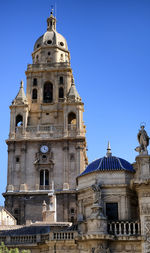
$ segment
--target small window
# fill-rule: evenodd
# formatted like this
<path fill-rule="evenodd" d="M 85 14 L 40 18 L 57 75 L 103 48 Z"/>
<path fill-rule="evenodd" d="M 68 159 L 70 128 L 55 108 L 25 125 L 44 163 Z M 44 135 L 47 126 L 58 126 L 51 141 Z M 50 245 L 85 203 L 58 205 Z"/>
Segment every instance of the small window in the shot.
<path fill-rule="evenodd" d="M 62 42 L 59 43 L 61 44 L 59 45 L 64 46 L 64 43 Z"/>
<path fill-rule="evenodd" d="M 60 85 L 61 84 L 65 83 L 63 81 L 63 76 L 60 76 L 59 81 Z"/>
<path fill-rule="evenodd" d="M 37 78 L 34 78 L 33 81 L 33 86 L 37 86 Z"/>
<path fill-rule="evenodd" d="M 64 98 L 64 90 L 61 86 L 59 89 L 59 98 L 62 99 Z"/>
<path fill-rule="evenodd" d="M 19 163 L 20 162 L 20 158 L 18 157 L 16 157 L 16 163 Z"/>
<path fill-rule="evenodd" d="M 37 99 L 37 89 L 33 89 L 32 94 L 32 99 L 35 100 Z"/>
<path fill-rule="evenodd" d="M 48 56 L 52 55 L 51 54 L 51 52 L 48 52 Z"/>
<path fill-rule="evenodd" d="M 118 203 L 106 203 L 106 215 L 109 221 L 110 220 L 118 220 Z"/>
<path fill-rule="evenodd" d="M 48 44 L 52 44 L 52 40 L 48 40 L 47 43 Z"/>
<path fill-rule="evenodd" d="M 40 44 L 37 44 L 37 48 L 41 47 L 40 46 Z"/>
<path fill-rule="evenodd" d="M 74 208 L 71 208 L 71 214 L 74 214 Z"/>

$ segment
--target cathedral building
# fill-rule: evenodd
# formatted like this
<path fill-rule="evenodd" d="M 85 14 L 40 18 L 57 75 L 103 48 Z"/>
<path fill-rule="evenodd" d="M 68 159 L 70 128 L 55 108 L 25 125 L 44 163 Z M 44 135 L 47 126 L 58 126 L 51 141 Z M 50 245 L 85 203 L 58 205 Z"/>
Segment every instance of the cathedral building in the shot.
<path fill-rule="evenodd" d="M 109 142 L 105 155 L 89 164 L 87 159 L 86 148 L 85 126 L 83 120 L 84 105 L 76 89 L 70 63 L 70 55 L 65 38 L 56 31 L 56 20 L 52 12 L 47 21 L 47 31 L 35 43 L 32 58 L 33 63 L 28 65 L 26 72 L 27 82 L 27 89 L 25 94 L 22 81 L 18 94 L 10 106 L 11 116 L 9 137 L 6 142 L 8 146 L 8 174 L 6 192 L 2 194 L 5 198 L 5 208 L 16 219 L 18 226 L 0 229 L 0 242 L 2 241 L 9 247 L 19 247 L 19 249 L 28 249 L 33 253 L 62 253 L 150 253 L 150 157 L 147 150 L 149 143 L 149 138 L 143 124 L 138 134 L 139 146 L 135 148 L 138 153 L 133 164 L 113 154 Z"/>

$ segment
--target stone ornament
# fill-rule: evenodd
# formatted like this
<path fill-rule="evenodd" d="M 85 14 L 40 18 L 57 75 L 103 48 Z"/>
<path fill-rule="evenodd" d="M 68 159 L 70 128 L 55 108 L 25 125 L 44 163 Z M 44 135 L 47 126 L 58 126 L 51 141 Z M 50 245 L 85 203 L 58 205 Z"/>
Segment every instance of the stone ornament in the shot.
<path fill-rule="evenodd" d="M 149 139 L 150 139 L 148 135 L 147 134 L 147 133 L 144 128 L 146 127 L 143 125 L 141 125 L 141 129 L 139 131 L 137 135 L 138 143 L 139 141 L 140 146 L 136 147 L 135 150 L 136 151 L 140 153 L 140 154 L 143 153 L 148 154 L 147 147 L 149 144 Z"/>
<path fill-rule="evenodd" d="M 96 253 L 111 253 L 110 249 L 108 248 L 103 247 L 103 245 L 99 245 L 96 249 L 95 248 L 93 252 Z"/>
<path fill-rule="evenodd" d="M 100 183 L 99 185 L 96 181 L 96 183 L 92 185 L 92 189 L 94 192 L 94 204 L 101 204 L 101 190 Z"/>

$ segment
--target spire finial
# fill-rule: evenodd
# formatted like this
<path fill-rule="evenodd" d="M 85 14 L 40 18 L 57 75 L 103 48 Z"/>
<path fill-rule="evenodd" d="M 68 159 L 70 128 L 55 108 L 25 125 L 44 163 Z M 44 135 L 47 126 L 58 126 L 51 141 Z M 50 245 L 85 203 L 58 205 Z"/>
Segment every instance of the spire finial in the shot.
<path fill-rule="evenodd" d="M 20 88 L 23 88 L 23 80 L 21 80 L 20 84 Z"/>
<path fill-rule="evenodd" d="M 53 5 L 51 5 L 51 15 L 53 15 L 53 11 L 54 11 Z"/>
<path fill-rule="evenodd" d="M 110 142 L 108 141 L 107 151 L 106 156 L 109 157 L 112 155 L 111 150 Z"/>

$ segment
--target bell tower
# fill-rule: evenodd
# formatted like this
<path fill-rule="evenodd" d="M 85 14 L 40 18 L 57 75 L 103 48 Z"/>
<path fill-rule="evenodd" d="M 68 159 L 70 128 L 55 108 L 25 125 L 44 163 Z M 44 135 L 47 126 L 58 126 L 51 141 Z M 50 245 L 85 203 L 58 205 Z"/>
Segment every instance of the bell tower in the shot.
<path fill-rule="evenodd" d="M 42 219 L 42 204 L 44 200 L 49 205 L 50 203 L 49 193 L 53 188 L 56 198 L 56 221 L 76 221 L 76 178 L 84 169 L 87 164 L 86 147 L 85 128 L 83 118 L 84 105 L 76 89 L 71 67 L 70 62 L 70 53 L 68 50 L 67 43 L 64 37 L 56 31 L 56 19 L 51 11 L 51 16 L 47 19 L 47 30 L 35 43 L 32 55 L 32 64 L 27 65 L 26 75 L 27 83 L 26 96 L 23 87 L 23 82 L 21 82 L 20 89 L 10 108 L 11 112 L 10 127 L 9 137 L 6 141 L 8 148 L 8 175 L 6 192 L 3 194 L 5 198 L 5 206 L 10 213 L 16 218 L 19 224 L 23 224 L 28 220 L 37 221 Z"/>

